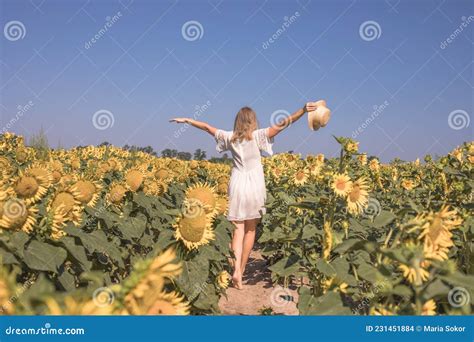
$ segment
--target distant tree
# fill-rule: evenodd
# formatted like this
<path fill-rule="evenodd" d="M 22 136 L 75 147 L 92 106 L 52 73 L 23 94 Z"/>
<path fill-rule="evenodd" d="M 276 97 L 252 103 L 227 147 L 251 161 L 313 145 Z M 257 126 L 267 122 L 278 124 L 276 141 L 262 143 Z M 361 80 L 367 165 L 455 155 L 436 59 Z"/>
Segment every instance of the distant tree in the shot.
<path fill-rule="evenodd" d="M 47 137 L 44 131 L 43 127 L 41 127 L 39 132 L 36 134 L 34 134 L 30 137 L 29 142 L 30 147 L 32 147 L 36 149 L 49 149 L 49 145 Z"/>
<path fill-rule="evenodd" d="M 98 147 L 108 146 L 112 145 L 108 142 L 106 141 L 103 142 L 98 145 Z"/>
<path fill-rule="evenodd" d="M 177 157 L 178 151 L 174 149 L 165 149 L 161 151 L 162 158 L 163 157 L 172 158 Z"/>
<path fill-rule="evenodd" d="M 197 160 L 202 160 L 206 159 L 206 151 L 200 149 L 196 149 L 194 153 L 194 159 Z"/>
<path fill-rule="evenodd" d="M 29 142 L 29 146 L 37 150 L 37 157 L 41 159 L 46 159 L 48 155 L 49 149 L 50 149 L 47 137 L 44 131 L 43 127 L 41 127 L 39 132 L 36 134 L 34 134 L 30 137 Z"/>
<path fill-rule="evenodd" d="M 178 159 L 185 160 L 191 160 L 192 156 L 191 153 L 187 152 L 178 152 L 177 157 Z"/>

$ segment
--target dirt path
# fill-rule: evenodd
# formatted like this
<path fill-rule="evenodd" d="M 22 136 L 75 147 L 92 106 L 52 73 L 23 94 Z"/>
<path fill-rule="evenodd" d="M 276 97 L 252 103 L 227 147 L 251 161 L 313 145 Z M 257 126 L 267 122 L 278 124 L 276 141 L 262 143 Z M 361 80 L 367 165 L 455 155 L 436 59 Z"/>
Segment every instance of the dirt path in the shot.
<path fill-rule="evenodd" d="M 267 270 L 267 264 L 258 251 L 252 251 L 243 280 L 243 289 L 239 290 L 229 287 L 226 293 L 228 298 L 222 297 L 219 303 L 219 306 L 223 315 L 261 315 L 260 309 L 268 308 L 272 308 L 274 314 L 294 315 L 298 315 L 298 311 L 296 307 L 298 296 L 297 291 L 290 289 L 284 289 L 280 286 L 273 286 L 271 280 L 270 271 Z"/>

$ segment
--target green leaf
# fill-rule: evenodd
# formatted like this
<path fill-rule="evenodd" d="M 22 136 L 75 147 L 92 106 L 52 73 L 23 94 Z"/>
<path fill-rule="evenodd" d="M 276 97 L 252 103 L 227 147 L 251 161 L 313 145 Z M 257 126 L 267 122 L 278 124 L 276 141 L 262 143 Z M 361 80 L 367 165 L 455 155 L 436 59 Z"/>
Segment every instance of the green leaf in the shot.
<path fill-rule="evenodd" d="M 88 260 L 84 247 L 80 245 L 77 245 L 74 237 L 65 236 L 67 237 L 63 237 L 60 241 L 65 247 L 67 251 L 71 254 L 73 258 L 77 260 L 85 271 L 89 271 L 91 269 L 92 263 L 92 262 Z"/>
<path fill-rule="evenodd" d="M 25 244 L 29 241 L 30 237 L 29 235 L 22 231 L 20 231 L 13 233 L 10 237 L 10 245 L 12 246 L 13 250 L 14 253 L 23 258 L 24 256 L 24 248 Z"/>
<path fill-rule="evenodd" d="M 129 240 L 133 238 L 140 238 L 143 234 L 146 228 L 146 222 L 147 224 L 146 218 L 142 213 L 140 216 L 134 217 L 129 217 L 120 222 L 117 226 L 123 235 L 124 238 Z"/>
<path fill-rule="evenodd" d="M 38 270 L 46 271 L 57 272 L 59 268 L 65 260 L 67 256 L 67 252 L 63 248 L 55 246 L 35 240 L 33 240 L 28 246 L 25 251 L 24 256 L 24 261 L 31 269 Z"/>
<path fill-rule="evenodd" d="M 310 289 L 305 287 L 301 287 L 299 291 L 299 296 L 298 307 L 300 314 L 305 315 L 351 315 L 351 310 L 343 304 L 340 294 L 333 292 L 329 292 L 322 296 L 316 297 L 312 295 Z"/>
<path fill-rule="evenodd" d="M 333 266 L 328 263 L 324 260 L 322 259 L 318 259 L 316 263 L 318 270 L 324 274 L 329 277 L 334 277 L 336 274 L 337 273 Z"/>
<path fill-rule="evenodd" d="M 427 300 L 437 296 L 443 296 L 449 293 L 450 289 L 450 287 L 446 286 L 440 279 L 436 279 L 432 282 L 425 288 L 424 293 L 425 299 Z"/>
<path fill-rule="evenodd" d="M 73 275 L 71 274 L 66 270 L 65 270 L 58 276 L 58 280 L 61 285 L 64 289 L 66 291 L 71 291 L 75 290 L 75 279 Z"/>
<path fill-rule="evenodd" d="M 176 279 L 176 283 L 181 290 L 186 296 L 189 300 L 196 298 L 199 293 L 204 287 L 209 275 L 209 262 L 204 258 L 198 255 L 194 259 L 187 261 L 183 261 L 183 270 L 179 277 Z"/>
<path fill-rule="evenodd" d="M 379 215 L 375 218 L 372 224 L 373 227 L 378 228 L 384 227 L 393 221 L 396 217 L 392 212 L 388 211 L 382 210 Z"/>
<path fill-rule="evenodd" d="M 8 251 L 2 247 L 0 245 L 0 262 L 3 264 L 20 264 L 20 263 L 14 254 Z"/>
<path fill-rule="evenodd" d="M 299 268 L 300 268 L 299 257 L 295 255 L 292 255 L 292 256 L 284 258 L 278 261 L 278 262 L 268 268 L 272 271 L 272 272 L 281 277 L 283 277 L 293 275 L 298 272 Z"/>

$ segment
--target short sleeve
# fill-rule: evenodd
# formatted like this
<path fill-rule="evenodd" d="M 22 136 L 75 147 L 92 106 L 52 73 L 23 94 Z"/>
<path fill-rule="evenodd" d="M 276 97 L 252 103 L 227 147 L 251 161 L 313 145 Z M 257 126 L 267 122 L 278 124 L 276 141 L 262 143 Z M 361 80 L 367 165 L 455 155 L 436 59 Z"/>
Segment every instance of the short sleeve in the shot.
<path fill-rule="evenodd" d="M 273 151 L 272 147 L 273 145 L 274 139 L 268 137 L 268 129 L 270 128 L 264 128 L 266 129 L 262 129 L 256 130 L 256 139 L 259 150 L 268 153 L 269 155 L 273 155 Z"/>
<path fill-rule="evenodd" d="M 229 150 L 230 144 L 230 140 L 231 136 L 230 136 L 229 132 L 217 129 L 215 133 L 215 139 L 217 144 L 216 149 L 219 152 L 223 152 Z"/>

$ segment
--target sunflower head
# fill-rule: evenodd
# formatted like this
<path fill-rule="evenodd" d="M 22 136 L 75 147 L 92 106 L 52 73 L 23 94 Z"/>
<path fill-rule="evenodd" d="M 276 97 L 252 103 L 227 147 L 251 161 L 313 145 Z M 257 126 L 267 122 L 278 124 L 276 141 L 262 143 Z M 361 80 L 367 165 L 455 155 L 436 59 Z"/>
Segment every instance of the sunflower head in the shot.
<path fill-rule="evenodd" d="M 210 216 L 203 211 L 196 210 L 191 214 L 182 215 L 177 221 L 174 227 L 176 229 L 175 234 L 176 239 L 181 240 L 187 249 L 197 249 L 199 246 L 207 244 L 214 239 L 214 233 L 212 229 L 212 220 Z"/>
<path fill-rule="evenodd" d="M 144 176 L 142 171 L 133 169 L 128 171 L 125 176 L 125 180 L 128 187 L 131 191 L 136 192 L 142 185 L 144 180 Z"/>
<path fill-rule="evenodd" d="M 197 183 L 191 186 L 186 190 L 185 197 L 188 201 L 198 202 L 202 204 L 207 214 L 213 214 L 217 212 L 218 208 L 217 200 L 217 196 L 215 192 L 215 188 L 206 183 Z"/>
<path fill-rule="evenodd" d="M 100 189 L 98 184 L 90 180 L 83 179 L 78 181 L 71 186 L 70 190 L 73 195 L 81 204 L 86 205 L 93 207 L 96 204 L 99 197 L 99 191 Z"/>
<path fill-rule="evenodd" d="M 367 207 L 368 203 L 368 187 L 366 179 L 363 176 L 353 183 L 352 187 L 350 191 L 347 196 L 347 204 L 349 212 L 356 215 L 362 213 L 365 208 Z"/>
<path fill-rule="evenodd" d="M 114 183 L 110 188 L 107 198 L 109 202 L 115 205 L 117 205 L 121 204 L 121 203 L 125 197 L 127 191 L 126 187 L 121 184 L 117 183 Z"/>
<path fill-rule="evenodd" d="M 228 272 L 224 270 L 220 272 L 217 277 L 217 283 L 219 287 L 225 289 L 228 287 L 230 280 L 230 276 Z"/>
<path fill-rule="evenodd" d="M 352 188 L 352 182 L 350 178 L 347 174 L 335 174 L 333 177 L 332 185 L 331 186 L 336 195 L 339 196 L 343 197 L 347 195 L 350 192 Z"/>

